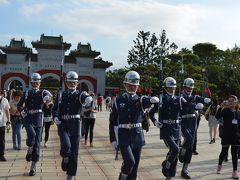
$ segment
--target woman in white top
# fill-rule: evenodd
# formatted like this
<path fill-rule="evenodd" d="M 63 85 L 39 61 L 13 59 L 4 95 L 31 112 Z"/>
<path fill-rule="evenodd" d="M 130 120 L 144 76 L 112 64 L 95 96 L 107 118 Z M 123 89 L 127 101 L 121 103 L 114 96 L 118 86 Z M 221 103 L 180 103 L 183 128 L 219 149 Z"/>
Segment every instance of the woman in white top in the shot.
<path fill-rule="evenodd" d="M 85 125 L 85 143 L 83 144 L 87 145 L 88 133 L 89 131 L 90 133 L 90 138 L 89 136 L 90 142 L 90 147 L 93 147 L 93 131 L 95 123 L 97 109 L 97 105 L 96 100 L 94 93 L 90 93 L 90 94 L 93 98 L 93 100 L 90 104 L 86 104 L 83 108 L 83 114 Z"/>
<path fill-rule="evenodd" d="M 5 130 L 6 124 L 10 124 L 10 113 L 9 111 L 10 107 L 8 101 L 5 97 L 2 96 L 4 96 L 4 92 L 2 91 L 0 91 L 0 161 L 6 161 L 6 158 L 4 157 L 5 149 Z"/>

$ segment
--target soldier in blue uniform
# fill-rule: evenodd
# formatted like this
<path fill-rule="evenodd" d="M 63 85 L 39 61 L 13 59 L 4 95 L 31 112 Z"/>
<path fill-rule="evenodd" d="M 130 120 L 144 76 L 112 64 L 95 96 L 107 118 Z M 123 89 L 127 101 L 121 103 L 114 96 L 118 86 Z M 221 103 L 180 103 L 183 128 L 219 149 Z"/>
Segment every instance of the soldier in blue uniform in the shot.
<path fill-rule="evenodd" d="M 80 116 L 79 112 L 81 111 L 83 105 L 91 104 L 93 98 L 85 91 L 81 92 L 76 89 L 78 84 L 78 74 L 73 71 L 69 71 L 66 76 L 66 83 L 67 89 L 61 94 L 59 93 L 55 101 L 53 109 L 53 117 L 54 121 L 58 128 L 58 132 L 60 139 L 60 155 L 63 157 L 61 166 L 63 171 L 66 171 L 67 175 L 67 180 L 72 179 L 76 174 L 77 170 L 78 156 L 80 137 Z"/>
<path fill-rule="evenodd" d="M 193 148 L 194 141 L 196 129 L 197 121 L 195 113 L 196 109 L 191 105 L 189 107 L 188 103 L 187 105 L 184 105 L 181 111 L 181 119 L 182 119 L 181 123 L 181 127 L 182 135 L 184 139 L 181 150 L 180 149 L 179 160 L 182 164 L 183 162 L 183 167 L 181 172 L 181 176 L 186 179 L 191 179 L 190 175 L 188 173 L 188 166 L 191 161 Z M 191 104 L 197 104 L 199 103 L 206 104 L 210 103 L 211 99 L 198 96 L 199 95 L 194 95 L 192 94 L 195 82 L 192 78 L 187 78 L 184 80 L 183 87 L 183 91 L 182 95 L 185 100 Z"/>
<path fill-rule="evenodd" d="M 139 97 L 136 93 L 140 80 L 139 74 L 135 71 L 129 71 L 125 76 L 125 78 L 123 82 L 126 90 L 126 93 L 116 98 L 116 99 L 113 103 L 112 111 L 110 115 L 110 122 L 109 127 L 110 141 L 112 145 L 115 149 L 119 148 L 121 152 L 123 160 L 121 171 L 119 176 L 119 180 L 137 180 L 137 172 L 140 159 L 142 146 L 145 145 L 145 141 L 142 126 L 142 121 L 143 111 L 154 103 L 158 103 L 159 99 L 156 97 L 149 97 L 145 96 Z"/>
<path fill-rule="evenodd" d="M 40 148 L 41 134 L 43 123 L 43 117 L 42 108 L 44 103 L 48 104 L 49 103 L 52 96 L 50 92 L 46 90 L 40 89 L 39 89 L 41 82 L 41 78 L 40 74 L 36 73 L 32 73 L 31 80 L 32 90 L 26 91 L 21 98 L 18 104 L 17 105 L 18 109 L 23 117 L 24 118 L 23 123 L 27 133 L 27 138 L 26 143 L 28 147 L 26 158 L 27 161 L 32 161 L 32 163 L 30 169 L 29 176 L 34 176 L 36 173 L 36 164 L 39 160 L 40 154 Z"/>
<path fill-rule="evenodd" d="M 160 128 L 160 139 L 163 139 L 164 142 L 169 149 L 169 151 L 166 157 L 166 160 L 163 161 L 162 166 L 162 172 L 166 179 L 170 179 L 176 175 L 176 168 L 178 159 L 179 151 L 180 151 L 179 146 L 181 135 L 180 115 L 180 111 L 182 107 L 189 103 L 183 98 L 175 95 L 176 85 L 176 81 L 175 79 L 171 77 L 166 77 L 163 83 L 164 90 L 165 90 L 163 94 L 159 104 L 157 104 L 151 109 L 149 113 L 150 117 L 154 124 L 156 126 Z M 159 120 L 157 120 L 153 115 L 159 111 L 160 111 L 161 115 Z M 189 106 L 194 106 L 193 104 L 189 104 Z"/>

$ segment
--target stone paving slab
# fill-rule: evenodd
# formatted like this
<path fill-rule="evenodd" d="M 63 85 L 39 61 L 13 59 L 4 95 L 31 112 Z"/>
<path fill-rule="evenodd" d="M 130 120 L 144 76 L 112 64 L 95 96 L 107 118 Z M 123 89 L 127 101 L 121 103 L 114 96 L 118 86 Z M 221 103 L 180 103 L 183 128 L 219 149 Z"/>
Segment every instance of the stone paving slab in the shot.
<path fill-rule="evenodd" d="M 33 177 L 28 176 L 29 169 L 31 164 L 25 161 L 25 157 L 27 148 L 25 144 L 26 138 L 26 133 L 24 128 L 22 132 L 22 150 L 18 151 L 12 149 L 11 134 L 12 133 L 6 134 L 6 157 L 8 161 L 0 163 L 0 180 L 63 180 L 66 178 L 66 174 L 61 169 L 61 158 L 59 154 L 59 139 L 55 125 L 52 125 L 50 132 L 50 139 L 47 148 L 41 148 L 41 158 L 37 165 L 37 174 Z M 114 161 L 115 153 L 109 142 L 108 123 L 109 111 L 98 112 L 94 132 L 94 147 L 89 147 L 89 145 L 83 145 L 81 138 L 80 149 L 78 164 L 78 171 L 75 180 L 117 180 L 122 161 L 120 153 L 119 156 L 119 160 Z M 231 157 L 228 157 L 230 161 L 223 164 L 223 171 L 221 175 L 216 175 L 216 166 L 218 161 L 218 157 L 221 149 L 220 140 L 218 137 L 215 144 L 209 144 L 208 126 L 206 119 L 201 119 L 198 135 L 198 144 L 197 149 L 200 155 L 194 156 L 193 155 L 192 162 L 189 167 L 189 171 L 193 179 L 211 180 L 218 179 L 231 179 L 232 166 L 231 161 Z M 149 132 L 145 133 L 146 143 L 142 151 L 142 156 L 139 167 L 138 180 L 158 180 L 165 179 L 161 172 L 161 163 L 165 158 L 167 151 L 164 143 L 159 138 L 159 129 L 151 126 Z M 181 179 L 180 175 L 182 164 L 178 162 L 178 169 L 176 177 L 174 179 L 178 180 Z"/>

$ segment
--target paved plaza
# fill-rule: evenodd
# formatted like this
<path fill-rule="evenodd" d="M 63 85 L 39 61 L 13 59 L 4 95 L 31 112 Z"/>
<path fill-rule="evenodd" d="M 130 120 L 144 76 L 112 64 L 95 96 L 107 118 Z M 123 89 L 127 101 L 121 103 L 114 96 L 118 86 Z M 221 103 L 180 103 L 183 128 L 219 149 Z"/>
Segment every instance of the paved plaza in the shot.
<path fill-rule="evenodd" d="M 59 139 L 55 125 L 52 125 L 50 132 L 50 139 L 47 148 L 41 148 L 41 158 L 37 165 L 37 174 L 33 177 L 28 176 L 29 169 L 31 164 L 26 162 L 25 157 L 27 148 L 25 144 L 26 138 L 26 133 L 24 129 L 22 134 L 23 141 L 22 150 L 18 151 L 12 149 L 11 133 L 6 134 L 6 154 L 7 162 L 0 162 L 0 179 L 11 180 L 64 180 L 66 177 L 65 173 L 61 169 L 61 158 L 59 154 Z M 98 112 L 94 132 L 94 147 L 89 147 L 89 145 L 83 145 L 81 138 L 80 153 L 78 161 L 78 168 L 76 180 L 117 180 L 122 162 L 120 155 L 118 161 L 114 161 L 115 153 L 109 142 L 108 123 L 109 111 Z M 192 162 L 189 169 L 192 179 L 203 179 L 207 180 L 214 179 L 231 179 L 232 167 L 230 155 L 229 162 L 224 162 L 223 167 L 223 171 L 221 175 L 216 174 L 216 169 L 218 158 L 221 149 L 219 137 L 214 144 L 209 144 L 208 126 L 206 120 L 202 118 L 198 132 L 198 141 L 197 150 L 200 155 L 193 155 Z M 161 172 L 161 164 L 165 157 L 167 150 L 162 140 L 159 139 L 159 130 L 152 125 L 150 128 L 150 132 L 146 133 L 145 132 L 146 144 L 143 149 L 139 168 L 138 179 L 141 180 L 157 180 L 165 179 Z M 175 179 L 177 180 L 182 179 L 180 175 L 181 172 L 182 164 L 178 162 L 178 170 Z"/>

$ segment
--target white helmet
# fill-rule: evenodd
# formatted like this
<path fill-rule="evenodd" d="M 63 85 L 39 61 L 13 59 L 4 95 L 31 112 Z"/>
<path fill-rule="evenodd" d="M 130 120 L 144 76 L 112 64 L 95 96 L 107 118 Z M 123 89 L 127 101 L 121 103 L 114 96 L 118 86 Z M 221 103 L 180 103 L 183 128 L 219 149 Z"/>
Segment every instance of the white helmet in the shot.
<path fill-rule="evenodd" d="M 31 76 L 31 82 L 41 82 L 41 75 L 38 73 L 33 73 Z"/>
<path fill-rule="evenodd" d="M 186 78 L 184 81 L 183 86 L 185 87 L 194 88 L 195 81 L 191 78 Z"/>
<path fill-rule="evenodd" d="M 77 73 L 73 71 L 69 71 L 66 76 L 66 81 L 73 82 L 78 82 L 78 74 Z"/>
<path fill-rule="evenodd" d="M 126 83 L 132 85 L 139 85 L 140 81 L 140 75 L 135 71 L 130 71 L 126 73 L 125 78 L 123 82 L 124 83 Z"/>
<path fill-rule="evenodd" d="M 171 77 L 166 77 L 168 78 L 165 78 L 163 83 L 164 85 L 163 86 L 167 88 L 168 87 L 177 87 L 176 84 L 176 80 L 175 79 Z"/>

